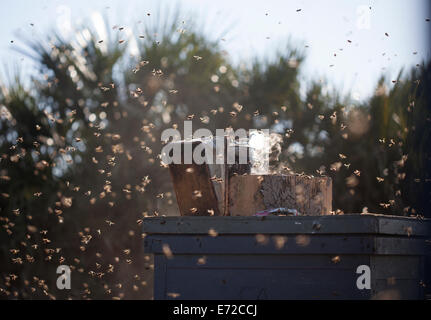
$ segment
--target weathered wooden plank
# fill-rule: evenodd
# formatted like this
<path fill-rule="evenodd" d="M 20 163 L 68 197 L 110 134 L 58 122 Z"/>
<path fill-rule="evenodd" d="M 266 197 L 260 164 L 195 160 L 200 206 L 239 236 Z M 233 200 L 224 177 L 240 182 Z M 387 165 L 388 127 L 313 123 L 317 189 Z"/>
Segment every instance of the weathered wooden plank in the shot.
<path fill-rule="evenodd" d="M 327 177 L 313 177 L 298 175 L 238 175 L 230 178 L 229 183 L 228 202 L 230 215 L 235 216 L 242 215 L 249 216 L 253 215 L 257 212 L 266 209 L 283 208 L 296 209 L 303 215 L 330 215 L 332 208 L 332 180 Z"/>
<path fill-rule="evenodd" d="M 148 237 L 145 241 L 145 245 L 148 252 L 155 253 L 163 253 L 163 245 L 168 244 L 174 256 L 177 254 L 321 254 L 332 255 L 355 254 L 386 255 L 425 255 L 425 239 L 392 238 L 382 238 L 372 235 L 365 236 L 315 235 L 293 235 L 289 236 L 279 235 L 259 235 L 258 237 L 251 235 L 224 235 L 217 237 L 203 236 L 155 235 Z"/>
<path fill-rule="evenodd" d="M 420 219 L 413 220 L 408 218 L 402 219 L 378 219 L 380 233 L 387 234 L 408 235 L 406 236 L 413 235 L 417 235 L 415 234 L 421 235 L 430 234 L 430 223 L 420 223 Z M 418 223 L 410 223 L 415 220 Z"/>
<path fill-rule="evenodd" d="M 174 259 L 168 259 L 166 262 L 167 268 L 173 267 L 182 268 L 222 268 L 227 266 L 236 267 L 246 266 L 250 269 L 262 269 L 269 266 L 274 269 L 296 269 L 301 268 L 316 269 L 316 255 L 289 255 L 277 254 L 264 256 L 244 253 L 245 254 L 233 255 L 228 254 L 224 255 L 197 255 L 177 254 Z M 342 255 L 340 260 L 336 264 L 332 260 L 333 256 L 322 255 L 319 259 L 321 263 L 320 266 L 328 269 L 347 268 L 351 265 L 356 267 L 362 264 L 370 265 L 370 255 Z"/>
<path fill-rule="evenodd" d="M 168 271 L 167 264 L 167 258 L 163 255 L 154 255 L 154 265 L 158 267 L 154 269 L 154 296 L 157 297 L 162 297 L 166 295 L 166 291 L 168 286 L 166 279 L 166 275 Z"/>
<path fill-rule="evenodd" d="M 417 239 L 413 237 L 379 237 L 375 239 L 375 246 L 377 250 L 376 254 L 387 255 L 392 255 L 397 254 L 401 252 L 407 255 L 430 255 L 431 253 L 430 247 L 426 239 Z"/>
<path fill-rule="evenodd" d="M 430 220 L 367 214 L 368 215 L 314 216 L 222 217 L 169 217 L 145 218 L 143 231 L 148 232 L 144 242 L 146 252 L 156 254 L 155 273 L 160 287 L 155 289 L 155 299 L 177 298 L 182 299 L 284 299 L 422 299 L 426 296 L 423 282 L 426 278 L 425 255 L 429 252 Z M 359 275 L 355 272 L 360 265 L 368 265 L 371 271 L 371 288 L 362 290 L 355 285 Z M 172 254 L 167 255 L 163 248 L 168 245 Z"/>
<path fill-rule="evenodd" d="M 373 234 L 409 236 L 430 236 L 431 232 L 431 219 L 422 220 L 406 217 L 389 216 L 368 214 L 364 215 L 355 215 L 327 216 L 301 216 L 297 217 L 287 216 L 245 217 L 202 217 L 151 217 L 143 219 L 143 232 L 161 234 L 207 234 L 210 229 L 214 230 L 219 234 Z M 383 221 L 392 220 L 392 224 L 399 224 L 403 226 L 402 228 L 381 228 Z M 405 230 L 405 228 L 411 228 L 409 235 Z"/>
<path fill-rule="evenodd" d="M 168 265 L 167 277 L 169 281 L 164 295 L 155 295 L 155 299 L 175 299 L 166 293 L 173 292 L 178 293 L 177 299 L 222 299 L 226 300 L 253 299 L 370 299 L 370 290 L 358 290 L 355 285 L 357 275 L 354 271 L 358 265 L 369 264 L 369 257 L 364 255 L 348 256 L 336 265 L 327 256 L 321 255 L 297 256 L 277 255 L 260 256 L 242 255 L 214 255 L 208 256 L 205 264 L 196 263 L 197 256 L 186 255 L 167 261 Z"/>
<path fill-rule="evenodd" d="M 408 279 L 418 279 L 421 273 L 419 269 L 421 257 L 412 255 L 408 256 L 405 255 L 401 256 L 375 255 L 371 256 L 371 262 L 376 268 L 372 270 L 372 274 L 374 279 L 379 279 L 392 280 L 389 278 Z M 415 268 L 411 266 L 417 266 Z"/>

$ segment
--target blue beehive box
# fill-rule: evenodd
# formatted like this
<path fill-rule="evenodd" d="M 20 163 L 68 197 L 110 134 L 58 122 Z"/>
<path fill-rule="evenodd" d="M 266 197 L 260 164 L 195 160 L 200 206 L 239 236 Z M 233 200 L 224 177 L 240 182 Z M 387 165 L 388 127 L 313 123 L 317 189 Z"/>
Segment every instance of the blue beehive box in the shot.
<path fill-rule="evenodd" d="M 154 254 L 154 299 L 358 299 L 424 299 L 426 294 L 426 260 L 430 250 L 430 221 L 411 218 L 367 214 L 363 215 L 319 216 L 219 217 L 153 217 L 144 219 L 143 228 L 146 235 L 144 247 L 146 252 Z"/>

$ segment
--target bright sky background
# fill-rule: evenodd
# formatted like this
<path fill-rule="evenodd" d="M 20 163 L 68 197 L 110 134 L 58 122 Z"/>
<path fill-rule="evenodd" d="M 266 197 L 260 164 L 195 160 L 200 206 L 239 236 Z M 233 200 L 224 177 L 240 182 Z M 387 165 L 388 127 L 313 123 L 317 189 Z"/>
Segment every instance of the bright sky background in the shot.
<path fill-rule="evenodd" d="M 24 74 L 31 73 L 31 63 L 30 59 L 14 51 L 13 47 L 20 44 L 17 32 L 30 38 L 38 34 L 47 33 L 54 28 L 67 26 L 69 20 L 75 25 L 91 20 L 91 16 L 98 11 L 109 16 L 111 25 L 131 26 L 139 20 L 153 19 L 154 15 L 147 17 L 147 13 L 154 13 L 159 5 L 173 7 L 177 2 L 184 11 L 183 21 L 190 22 L 192 16 L 204 27 L 208 34 L 218 34 L 223 30 L 230 30 L 221 44 L 235 63 L 243 62 L 247 63 L 255 56 L 271 56 L 276 49 L 283 49 L 289 40 L 307 52 L 307 61 L 303 70 L 303 80 L 325 78 L 337 88 L 345 93 L 350 92 L 358 99 L 362 100 L 371 94 L 379 77 L 383 72 L 390 79 L 394 79 L 401 68 L 414 66 L 424 60 L 430 59 L 431 55 L 428 41 L 431 34 L 431 22 L 425 22 L 429 15 L 429 0 L 267 0 L 263 1 L 239 0 L 185 0 L 181 1 L 107 0 L 37 0 L 21 0 L 9 1 L 1 0 L 0 8 L 0 80 L 4 74 L 5 66 L 24 66 Z"/>

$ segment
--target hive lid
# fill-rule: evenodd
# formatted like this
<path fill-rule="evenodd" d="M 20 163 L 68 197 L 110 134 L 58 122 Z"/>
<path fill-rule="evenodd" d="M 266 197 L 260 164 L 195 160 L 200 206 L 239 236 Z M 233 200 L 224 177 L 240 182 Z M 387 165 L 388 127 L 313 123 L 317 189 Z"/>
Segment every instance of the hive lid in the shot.
<path fill-rule="evenodd" d="M 197 216 L 193 217 L 148 217 L 143 220 L 143 232 L 149 234 L 208 234 L 209 230 L 213 230 L 219 234 L 341 234 L 367 234 L 396 235 L 409 237 L 414 236 L 420 236 L 431 237 L 431 220 L 406 217 L 371 214 L 352 214 L 350 215 L 328 216 L 295 216 L 240 217 L 230 216 L 208 217 L 201 217 Z"/>

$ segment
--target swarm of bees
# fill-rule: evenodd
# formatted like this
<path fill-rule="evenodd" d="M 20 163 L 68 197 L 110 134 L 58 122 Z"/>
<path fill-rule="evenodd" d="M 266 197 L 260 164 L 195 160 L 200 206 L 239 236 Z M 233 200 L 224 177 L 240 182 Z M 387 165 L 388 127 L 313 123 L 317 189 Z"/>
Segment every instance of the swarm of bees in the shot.
<path fill-rule="evenodd" d="M 182 83 L 181 76 L 185 71 L 171 72 L 173 62 L 165 56 L 156 62 L 140 56 L 131 66 L 128 75 L 136 82 L 126 85 L 115 81 L 105 74 L 98 75 L 87 66 L 85 50 L 81 53 L 50 43 L 52 58 L 62 55 L 57 67 L 61 70 L 67 70 L 67 85 L 75 86 L 77 96 L 89 88 L 82 87 L 85 81 L 95 79 L 100 80 L 90 93 L 100 99 L 96 106 L 95 100 L 62 96 L 60 102 L 68 112 L 59 112 L 45 107 L 39 123 L 32 123 L 27 135 L 14 137 L 7 154 L 0 155 L 0 165 L 17 166 L 24 165 L 29 158 L 37 159 L 31 169 L 35 178 L 44 181 L 60 181 L 56 192 L 48 194 L 45 190 L 32 190 L 22 198 L 49 203 L 43 212 L 34 212 L 31 207 L 14 208 L 6 212 L 0 211 L 1 232 L 11 240 L 8 252 L 11 266 L 8 270 L 16 270 L 42 261 L 52 267 L 63 263 L 81 275 L 82 282 L 79 294 L 67 298 L 91 299 L 99 289 L 107 298 L 116 300 L 123 299 L 128 291 L 140 293 L 147 289 L 147 278 L 154 267 L 151 257 L 137 251 L 146 235 L 140 232 L 142 225 L 147 217 L 176 213 L 174 193 L 165 182 L 168 178 L 158 173 L 165 172 L 167 167 L 161 160 L 159 135 L 162 128 L 171 127 L 176 130 L 184 119 L 208 126 L 224 118 L 226 127 L 232 127 L 236 124 L 259 125 L 281 129 L 284 144 L 295 145 L 301 134 L 300 129 L 296 133 L 291 116 L 298 106 L 292 106 L 286 101 L 269 102 L 259 101 L 259 105 L 243 103 L 242 97 L 229 96 L 234 90 L 244 96 L 252 94 L 248 81 L 233 73 L 225 60 L 212 72 L 208 82 L 213 95 L 231 97 L 229 105 L 219 105 L 217 101 L 207 101 L 211 106 L 188 109 L 184 95 L 190 95 L 188 83 Z M 312 99 L 301 105 L 305 113 L 314 114 L 313 130 L 322 125 L 321 133 L 349 141 L 356 122 L 349 120 L 349 112 L 345 110 L 320 110 L 318 103 Z M 39 275 L 28 276 L 14 273 L 2 274 L 0 281 L 0 296 L 30 298 L 38 294 L 55 300 L 55 288 Z M 355 154 L 337 152 L 330 162 L 313 169 L 318 175 L 347 176 L 342 180 L 347 188 L 346 194 L 353 196 L 367 172 L 355 166 Z M 402 155 L 393 168 L 385 168 L 374 178 L 379 188 L 395 179 L 399 185 L 406 177 L 401 169 L 408 160 L 406 155 Z M 198 48 L 193 53 L 185 47 L 177 59 L 187 59 L 186 68 L 202 71 L 210 57 Z M 295 148 L 285 148 L 285 162 L 277 164 L 279 172 L 291 173 L 301 158 L 296 155 Z M 70 249 L 67 243 L 51 235 L 70 226 L 76 248 Z M 393 198 L 383 200 L 376 205 L 385 212 L 396 206 L 402 192 L 398 187 Z M 38 83 L 43 89 L 57 88 L 61 94 L 62 79 L 46 74 L 46 83 Z M 400 137 L 379 138 L 382 148 L 398 148 L 402 143 Z M 113 30 L 121 33 L 115 44 L 121 49 L 129 45 L 129 38 L 122 38 L 128 28 L 115 26 Z M 137 262 L 143 265 L 144 272 L 118 282 Z M 11 206 L 18 202 L 19 195 L 1 192 L 0 199 Z M 12 176 L 0 166 L 0 183 L 6 183 L 23 177 Z M 164 44 L 155 40 L 157 35 L 139 34 L 140 42 L 153 41 L 150 48 Z M 15 125 L 16 121 L 8 110 L 0 104 L 2 118 Z M 282 237 L 276 237 L 271 240 L 278 249 L 282 249 L 288 240 Z M 170 245 L 164 244 L 162 249 L 168 259 L 174 258 Z M 299 237 L 294 241 L 301 246 L 308 244 L 309 238 Z M 80 58 L 76 66 L 64 62 L 76 55 Z M 16 290 L 14 285 L 19 280 L 26 285 L 21 293 Z M 256 235 L 256 242 L 262 244 L 270 241 L 263 235 Z M 194 199 L 203 198 L 201 190 L 190 190 Z M 98 39 L 96 49 L 107 45 L 107 39 Z M 419 214 L 414 208 L 406 207 L 403 214 Z M 309 150 L 305 148 L 305 154 L 324 152 L 324 148 Z M 208 229 L 208 237 L 219 237 L 216 230 Z M 347 46 L 354 47 L 354 38 L 342 41 Z M 212 176 L 211 181 L 222 184 L 223 178 Z M 197 260 L 197 265 L 206 265 L 206 256 Z M 340 263 L 341 257 L 331 257 L 332 264 Z M 186 30 L 182 28 L 176 31 L 182 36 L 187 36 Z M 45 224 L 34 224 L 44 214 Z M 343 210 L 337 208 L 332 214 L 343 215 Z M 93 216 L 93 212 L 104 212 L 104 217 Z M 194 175 L 194 168 L 187 168 L 186 174 Z M 397 35 L 386 33 L 387 42 Z M 409 112 L 415 108 L 413 100 L 408 105 Z M 181 294 L 173 292 L 169 296 L 177 299 Z M 81 135 L 78 130 L 83 127 L 88 135 Z M 137 158 L 144 169 L 135 167 Z M 190 213 L 197 213 L 197 208 L 190 208 Z M 18 232 L 18 225 L 24 225 L 22 232 Z M 398 85 L 401 81 L 393 79 L 392 83 Z M 208 210 L 209 215 L 214 215 L 214 210 Z M 298 8 L 297 13 L 307 13 Z M 364 207 L 363 213 L 368 213 L 368 208 Z M 126 239 L 117 243 L 118 237 Z M 310 137 L 316 134 L 310 130 Z M 117 127 L 111 123 L 121 123 Z"/>

